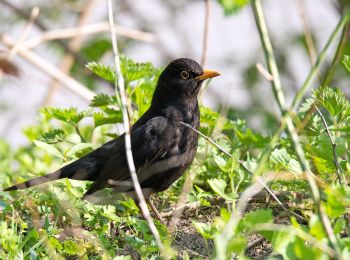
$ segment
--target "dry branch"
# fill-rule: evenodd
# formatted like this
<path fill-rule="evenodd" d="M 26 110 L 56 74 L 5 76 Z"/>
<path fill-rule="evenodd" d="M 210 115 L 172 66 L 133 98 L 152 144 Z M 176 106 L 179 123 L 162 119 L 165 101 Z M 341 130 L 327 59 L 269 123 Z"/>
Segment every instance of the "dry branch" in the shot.
<path fill-rule="evenodd" d="M 89 35 L 104 32 L 109 32 L 109 22 L 100 22 L 96 23 L 82 26 L 67 28 L 59 29 L 47 31 L 38 36 L 28 40 L 23 43 L 23 47 L 29 49 L 34 48 L 46 42 L 55 40 L 71 38 L 79 36 Z M 116 25 L 116 32 L 118 35 L 130 38 L 136 40 L 152 43 L 155 41 L 155 37 L 153 34 L 134 29 L 133 29 L 118 25 Z"/>
<path fill-rule="evenodd" d="M 47 74 L 51 77 L 57 80 L 62 83 L 65 87 L 78 95 L 88 101 L 90 101 L 95 95 L 95 93 L 83 85 L 72 78 L 66 75 L 38 55 L 31 51 L 23 49 L 19 49 L 18 54 L 23 58 Z M 9 36 L 1 33 L 0 38 L 0 42 L 5 45 L 9 49 L 13 47 L 15 43 L 13 39 Z"/>

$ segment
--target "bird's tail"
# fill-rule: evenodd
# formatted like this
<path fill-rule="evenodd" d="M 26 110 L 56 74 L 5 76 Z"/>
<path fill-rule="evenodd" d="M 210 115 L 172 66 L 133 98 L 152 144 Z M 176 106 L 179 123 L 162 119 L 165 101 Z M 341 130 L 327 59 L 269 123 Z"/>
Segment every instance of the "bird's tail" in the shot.
<path fill-rule="evenodd" d="M 86 162 L 83 158 L 82 158 L 72 163 L 67 165 L 56 171 L 49 174 L 32 179 L 12 186 L 5 189 L 2 191 L 8 191 L 19 190 L 24 189 L 42 184 L 48 182 L 64 178 L 68 178 L 78 180 L 91 180 L 93 170 Z"/>

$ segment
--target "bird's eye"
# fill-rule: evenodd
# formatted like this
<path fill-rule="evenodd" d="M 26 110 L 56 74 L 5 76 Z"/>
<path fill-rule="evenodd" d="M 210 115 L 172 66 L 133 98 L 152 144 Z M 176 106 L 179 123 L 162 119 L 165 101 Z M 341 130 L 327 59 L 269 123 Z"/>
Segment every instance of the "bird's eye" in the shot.
<path fill-rule="evenodd" d="M 181 71 L 180 73 L 180 77 L 185 80 L 186 79 L 188 79 L 190 75 L 189 74 L 187 71 Z"/>

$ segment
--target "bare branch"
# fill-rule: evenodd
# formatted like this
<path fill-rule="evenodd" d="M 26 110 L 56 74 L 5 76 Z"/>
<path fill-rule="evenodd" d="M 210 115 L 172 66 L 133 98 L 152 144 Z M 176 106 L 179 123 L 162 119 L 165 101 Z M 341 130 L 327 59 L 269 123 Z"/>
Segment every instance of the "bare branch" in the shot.
<path fill-rule="evenodd" d="M 51 77 L 56 79 L 59 81 L 70 90 L 86 100 L 89 101 L 96 95 L 95 93 L 83 85 L 72 78 L 68 76 L 63 73 L 58 69 L 40 57 L 40 56 L 29 50 L 19 49 L 18 54 L 23 58 L 47 74 Z M 13 39 L 9 36 L 1 33 L 0 38 L 0 42 L 8 48 L 12 48 L 15 43 Z"/>
<path fill-rule="evenodd" d="M 261 63 L 257 63 L 256 66 L 256 67 L 262 76 L 268 80 L 269 81 L 273 81 L 273 76 L 265 69 Z"/>
<path fill-rule="evenodd" d="M 109 32 L 109 22 L 101 22 L 97 23 L 75 27 L 66 28 L 47 31 L 38 36 L 28 40 L 23 43 L 23 47 L 30 49 L 38 46 L 46 42 L 56 40 L 62 39 L 73 38 L 79 36 L 89 35 L 104 32 Z M 151 43 L 155 42 L 155 37 L 153 34 L 134 29 L 123 27 L 125 26 L 116 25 L 116 33 L 121 36 L 127 37 L 132 39 L 146 42 Z"/>
<path fill-rule="evenodd" d="M 58 66 L 58 67 L 64 74 L 68 75 L 75 61 L 75 56 L 69 53 L 65 53 L 63 57 Z M 93 7 L 97 2 L 96 0 L 89 0 L 84 6 L 80 16 L 79 21 L 78 27 L 83 26 L 88 20 L 90 14 Z M 53 80 L 50 85 L 46 94 L 44 98 L 44 106 L 50 105 L 55 94 L 60 88 L 60 82 L 56 80 Z M 83 37 L 78 34 L 69 42 L 68 46 L 73 53 L 78 52 L 81 47 L 83 41 Z"/>
<path fill-rule="evenodd" d="M 23 40 L 25 39 L 29 32 L 33 24 L 33 23 L 39 14 L 39 9 L 38 7 L 34 7 L 31 12 L 31 13 L 30 17 L 22 31 L 16 42 L 9 52 L 7 59 L 10 61 L 13 59 L 21 45 Z"/>
<path fill-rule="evenodd" d="M 30 14 L 18 7 L 13 3 L 11 1 L 5 0 L 0 0 L 0 3 L 12 10 L 15 14 L 23 19 L 28 20 L 30 19 Z M 36 27 L 42 31 L 48 31 L 48 27 L 39 19 L 35 19 L 33 22 Z M 62 40 L 58 39 L 58 43 L 62 46 L 65 51 L 70 53 L 73 54 L 66 43 Z M 77 53 L 75 55 L 80 64 L 85 65 L 87 62 L 84 57 Z"/>
<path fill-rule="evenodd" d="M 305 14 L 305 7 L 304 0 L 296 0 L 298 10 L 300 18 L 302 22 L 304 32 L 306 43 L 308 54 L 312 65 L 315 63 L 316 59 L 316 49 L 315 45 L 306 15 Z"/>

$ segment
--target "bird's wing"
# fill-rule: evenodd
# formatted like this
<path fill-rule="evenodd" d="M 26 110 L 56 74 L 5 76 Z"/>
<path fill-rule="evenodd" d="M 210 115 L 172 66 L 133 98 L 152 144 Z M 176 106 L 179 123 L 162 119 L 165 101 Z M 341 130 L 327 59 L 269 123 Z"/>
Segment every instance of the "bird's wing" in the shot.
<path fill-rule="evenodd" d="M 164 156 L 170 151 L 176 149 L 176 145 L 179 134 L 178 128 L 170 121 L 164 117 L 153 117 L 142 125 L 131 131 L 131 138 L 133 158 L 137 173 L 141 179 L 140 182 L 145 180 L 150 175 L 155 174 L 153 169 L 151 174 L 149 169 Z M 130 177 L 125 150 L 125 139 L 122 135 L 117 145 L 115 143 L 109 152 L 110 154 L 108 160 L 103 167 L 92 185 L 86 194 L 86 195 L 91 194 L 105 187 L 112 187 L 114 190 L 122 192 L 128 191 L 133 189 L 133 185 Z M 106 153 L 102 149 L 101 152 Z"/>

